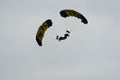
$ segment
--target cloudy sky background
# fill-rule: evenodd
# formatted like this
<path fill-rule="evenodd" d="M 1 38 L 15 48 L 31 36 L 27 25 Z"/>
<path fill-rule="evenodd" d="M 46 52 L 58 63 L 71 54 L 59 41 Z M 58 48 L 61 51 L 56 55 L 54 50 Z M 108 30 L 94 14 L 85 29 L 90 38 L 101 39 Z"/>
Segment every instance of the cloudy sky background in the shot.
<path fill-rule="evenodd" d="M 120 80 L 120 23 L 120 11 L 119 0 L 77 0 L 79 1 L 71 0 L 15 0 L 0 0 L 0 80 Z M 65 20 L 59 14 L 59 10 L 66 9 L 73 9 L 78 11 L 84 15 L 88 19 L 88 23 L 89 24 L 85 25 L 78 20 L 73 18 Z M 39 47 L 35 39 L 36 33 L 39 26 L 47 19 L 52 19 L 53 25 L 46 33 L 43 42 L 43 46 Z M 66 29 L 70 29 L 71 31 L 70 37 L 66 41 L 58 42 L 55 38 L 57 34 L 61 35 L 64 34 Z"/>

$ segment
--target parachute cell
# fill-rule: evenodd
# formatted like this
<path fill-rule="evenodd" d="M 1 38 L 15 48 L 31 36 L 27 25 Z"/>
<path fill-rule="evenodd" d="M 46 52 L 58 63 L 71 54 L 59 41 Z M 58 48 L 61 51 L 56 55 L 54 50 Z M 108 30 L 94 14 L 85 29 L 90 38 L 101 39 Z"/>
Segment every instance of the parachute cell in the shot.
<path fill-rule="evenodd" d="M 66 9 L 65 10 L 61 10 L 60 13 L 61 16 L 65 18 L 71 16 L 77 17 L 77 18 L 81 19 L 81 23 L 82 22 L 85 24 L 89 23 L 88 22 L 86 18 L 80 13 L 74 10 Z"/>
<path fill-rule="evenodd" d="M 52 23 L 51 19 L 49 19 L 44 22 L 42 24 L 38 29 L 36 36 L 36 40 L 39 46 L 42 46 L 42 41 L 45 33 L 47 29 L 51 26 L 52 26 L 53 23 Z"/>

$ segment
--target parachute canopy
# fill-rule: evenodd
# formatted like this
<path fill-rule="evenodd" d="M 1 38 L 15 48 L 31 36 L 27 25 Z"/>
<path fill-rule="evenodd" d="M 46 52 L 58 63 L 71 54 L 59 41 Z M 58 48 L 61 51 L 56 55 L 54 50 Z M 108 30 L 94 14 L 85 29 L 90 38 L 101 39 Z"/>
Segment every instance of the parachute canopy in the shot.
<path fill-rule="evenodd" d="M 49 19 L 44 22 L 42 24 L 38 29 L 36 36 L 36 40 L 39 46 L 42 46 L 42 41 L 45 33 L 47 29 L 51 26 L 52 26 L 53 23 L 52 23 L 51 19 Z"/>
<path fill-rule="evenodd" d="M 86 18 L 80 13 L 74 10 L 68 9 L 64 9 L 66 10 L 61 10 L 60 13 L 61 16 L 65 18 L 71 16 L 77 17 L 77 18 L 81 19 L 81 23 L 82 22 L 85 24 L 89 23 L 88 22 Z"/>

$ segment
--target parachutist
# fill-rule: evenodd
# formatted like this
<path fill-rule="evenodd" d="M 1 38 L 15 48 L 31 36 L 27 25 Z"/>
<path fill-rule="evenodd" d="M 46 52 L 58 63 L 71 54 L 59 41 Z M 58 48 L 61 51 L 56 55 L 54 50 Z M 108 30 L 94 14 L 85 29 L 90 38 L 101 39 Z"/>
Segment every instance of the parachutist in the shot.
<path fill-rule="evenodd" d="M 68 35 L 69 37 L 70 31 L 66 30 L 66 32 L 63 37 L 61 35 L 60 38 L 57 34 L 56 39 L 59 41 L 67 39 Z"/>

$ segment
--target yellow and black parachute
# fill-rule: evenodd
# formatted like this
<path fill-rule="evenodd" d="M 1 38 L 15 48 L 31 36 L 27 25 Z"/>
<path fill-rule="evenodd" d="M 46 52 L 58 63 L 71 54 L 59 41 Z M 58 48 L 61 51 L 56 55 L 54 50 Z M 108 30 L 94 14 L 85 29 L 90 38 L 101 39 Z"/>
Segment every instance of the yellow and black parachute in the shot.
<path fill-rule="evenodd" d="M 81 23 L 82 22 L 85 24 L 89 23 L 88 22 L 86 18 L 80 13 L 74 10 L 68 9 L 64 9 L 66 10 L 61 10 L 60 13 L 61 16 L 65 18 L 71 16 L 77 17 L 77 18 L 81 19 Z"/>
<path fill-rule="evenodd" d="M 39 46 L 42 46 L 42 41 L 46 30 L 51 26 L 52 26 L 53 23 L 52 23 L 51 19 L 49 19 L 44 22 L 43 23 L 38 29 L 36 36 L 36 40 Z"/>

